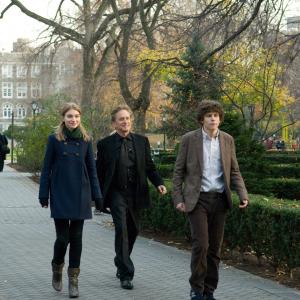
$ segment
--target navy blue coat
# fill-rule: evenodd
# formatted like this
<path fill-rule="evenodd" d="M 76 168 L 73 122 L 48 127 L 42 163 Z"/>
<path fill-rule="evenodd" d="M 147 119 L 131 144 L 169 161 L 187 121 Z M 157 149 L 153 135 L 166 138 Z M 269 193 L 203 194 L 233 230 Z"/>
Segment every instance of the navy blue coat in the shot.
<path fill-rule="evenodd" d="M 58 141 L 54 134 L 49 136 L 40 181 L 39 199 L 48 199 L 50 194 L 51 218 L 77 220 L 88 219 L 92 218 L 91 205 L 91 200 L 99 201 L 102 197 L 97 177 L 92 146 L 91 142 L 86 142 L 80 139 L 67 139 L 64 141 Z"/>

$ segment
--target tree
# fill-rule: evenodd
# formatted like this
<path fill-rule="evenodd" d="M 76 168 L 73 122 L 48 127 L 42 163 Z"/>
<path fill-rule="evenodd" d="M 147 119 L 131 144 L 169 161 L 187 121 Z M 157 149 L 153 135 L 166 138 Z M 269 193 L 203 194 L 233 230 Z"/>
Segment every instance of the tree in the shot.
<path fill-rule="evenodd" d="M 118 77 L 121 93 L 125 101 L 132 110 L 134 115 L 135 123 L 135 130 L 141 133 L 145 133 L 145 121 L 146 113 L 150 105 L 150 96 L 153 73 L 151 71 L 151 64 L 140 65 L 137 69 L 137 60 L 130 62 L 129 55 L 130 44 L 133 30 L 135 32 L 134 36 L 138 38 L 140 45 L 142 40 L 145 40 L 146 47 L 151 50 L 155 49 L 156 42 L 154 37 L 155 31 L 160 14 L 164 6 L 169 1 L 167 0 L 158 1 L 157 5 L 145 11 L 145 7 L 144 1 L 131 0 L 131 11 L 126 22 L 118 23 L 121 29 L 121 36 L 116 48 L 116 53 L 118 68 Z M 135 72 L 141 68 L 140 74 L 138 80 L 134 80 L 136 84 L 132 84 L 129 76 L 132 71 Z M 136 22 L 136 12 L 138 8 L 140 22 Z M 135 25 L 140 23 L 141 30 L 138 30 L 139 25 Z M 139 31 L 142 31 L 144 38 L 140 32 Z M 141 45 L 137 46 L 140 50 Z"/>
<path fill-rule="evenodd" d="M 241 43 L 227 49 L 220 61 L 222 60 L 224 67 L 223 71 L 224 77 L 224 82 L 223 89 L 224 95 L 223 99 L 225 103 L 230 103 L 233 107 L 239 111 L 244 120 L 248 122 L 249 126 L 255 129 L 256 138 L 261 139 L 269 134 L 272 122 L 290 106 L 294 101 L 288 90 L 282 83 L 281 79 L 284 72 L 284 66 L 278 60 L 278 55 L 274 49 L 265 49 L 259 46 L 253 47 L 249 46 L 245 46 L 245 43 Z"/>
<path fill-rule="evenodd" d="M 106 0 L 100 1 L 86 0 L 82 0 L 82 4 L 73 0 L 68 1 L 73 4 L 76 12 L 69 14 L 62 9 L 67 0 L 61 0 L 57 8 L 56 15 L 52 18 L 46 18 L 28 9 L 18 0 L 10 0 L 10 4 L 2 11 L 1 18 L 13 6 L 17 6 L 23 13 L 32 18 L 47 25 L 50 32 L 50 37 L 47 46 L 54 44 L 56 45 L 65 40 L 70 40 L 81 46 L 82 50 L 82 62 L 83 66 L 82 77 L 82 105 L 84 110 L 89 111 L 95 99 L 95 94 L 97 81 L 104 70 L 117 38 L 118 33 L 120 29 L 117 25 L 116 18 L 121 19 L 130 12 L 130 9 L 123 5 L 118 7 L 115 0 Z M 148 9 L 158 1 L 150 1 L 144 4 L 145 9 Z"/>
<path fill-rule="evenodd" d="M 82 60 L 83 64 L 82 79 L 82 105 L 85 111 L 89 111 L 96 100 L 98 102 L 97 87 L 111 56 L 114 48 L 117 55 L 119 74 L 118 78 L 122 95 L 126 103 L 131 107 L 135 114 L 137 131 L 143 132 L 145 127 L 145 115 L 151 100 L 152 73 L 149 64 L 144 67 L 139 78 L 139 84 L 132 86 L 130 75 L 133 67 L 141 68 L 132 60 L 128 59 L 128 53 L 137 45 L 154 49 L 164 46 L 173 47 L 174 44 L 182 47 L 193 32 L 199 32 L 199 36 L 206 46 L 206 52 L 202 57 L 202 62 L 206 63 L 217 53 L 226 47 L 249 29 L 251 24 L 260 15 L 262 6 L 264 11 L 269 11 L 273 4 L 273 0 L 232 1 L 228 0 L 209 1 L 201 0 L 197 1 L 187 0 L 182 1 L 158 0 L 133 0 L 129 1 L 99 0 L 60 0 L 56 14 L 53 18 L 45 18 L 28 9 L 18 0 L 6 0 L 10 2 L 2 12 L 0 18 L 13 6 L 19 7 L 23 13 L 32 18 L 47 25 L 50 32 L 50 38 L 48 44 L 58 44 L 62 41 L 69 40 L 73 41 L 82 47 Z M 69 14 L 62 9 L 67 2 L 73 4 L 77 12 Z M 176 57 L 173 62 L 179 63 Z"/>
<path fill-rule="evenodd" d="M 215 61 L 213 59 L 203 62 L 203 55 L 205 55 L 205 51 L 203 46 L 198 37 L 195 35 L 182 57 L 185 67 L 179 68 L 174 77 L 167 82 L 172 91 L 168 96 L 171 102 L 170 106 L 164 106 L 164 112 L 168 121 L 166 125 L 165 129 L 170 137 L 176 137 L 181 135 L 186 132 L 199 127 L 196 116 L 196 110 L 199 102 L 205 99 L 221 100 L 221 92 L 222 76 L 219 71 Z"/>
<path fill-rule="evenodd" d="M 140 132 L 145 132 L 145 114 L 149 107 L 151 99 L 151 95 L 150 91 L 155 73 L 162 65 L 167 66 L 166 69 L 171 66 L 181 66 L 180 59 L 176 56 L 170 57 L 169 52 L 177 52 L 187 41 L 187 37 L 196 33 L 201 40 L 205 43 L 206 47 L 201 59 L 202 64 L 209 63 L 213 56 L 233 42 L 250 27 L 251 24 L 260 13 L 260 9 L 263 5 L 266 12 L 270 9 L 272 2 L 267 0 L 244 1 L 240 2 L 223 0 L 219 1 L 186 1 L 162 1 L 150 10 L 146 11 L 140 9 L 139 21 L 135 21 L 135 17 L 133 13 L 128 18 L 121 33 L 117 56 L 119 71 L 119 81 L 122 95 L 126 103 L 130 106 L 134 113 L 136 122 L 136 130 Z M 131 83 L 137 79 L 132 80 L 133 76 L 128 75 L 142 66 L 142 70 L 139 82 L 135 84 Z M 154 54 L 144 58 L 142 63 L 139 62 L 140 56 L 137 51 Z M 142 5 L 143 1 L 136 1 L 131 1 L 132 5 L 131 8 Z M 131 52 L 131 59 L 128 59 L 128 48 Z M 141 24 L 141 30 L 137 30 L 137 24 Z M 142 31 L 144 36 L 136 34 Z M 164 51 L 168 52 L 164 55 L 161 55 Z M 137 47 L 138 41 L 141 45 Z M 132 52 L 137 53 L 133 56 Z"/>

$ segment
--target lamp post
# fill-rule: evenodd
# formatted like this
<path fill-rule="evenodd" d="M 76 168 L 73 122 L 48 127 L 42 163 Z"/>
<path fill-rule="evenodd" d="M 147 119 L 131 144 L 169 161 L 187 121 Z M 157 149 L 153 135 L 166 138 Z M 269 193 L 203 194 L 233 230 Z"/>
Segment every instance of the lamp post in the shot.
<path fill-rule="evenodd" d="M 13 164 L 14 160 L 14 111 L 12 111 L 11 116 L 11 164 Z"/>
<path fill-rule="evenodd" d="M 166 137 L 165 126 L 166 118 L 164 115 L 162 119 L 163 123 L 163 148 L 165 152 L 166 150 Z"/>
<path fill-rule="evenodd" d="M 33 126 L 35 130 L 36 124 L 36 113 L 38 109 L 38 104 L 34 99 L 31 103 L 31 106 L 33 114 Z"/>

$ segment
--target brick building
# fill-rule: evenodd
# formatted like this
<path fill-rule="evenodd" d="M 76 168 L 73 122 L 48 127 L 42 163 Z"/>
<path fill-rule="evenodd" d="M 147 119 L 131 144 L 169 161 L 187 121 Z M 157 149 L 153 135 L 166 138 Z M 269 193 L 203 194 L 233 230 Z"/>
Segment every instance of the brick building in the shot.
<path fill-rule="evenodd" d="M 5 52 L 0 52 L 0 132 L 6 130 L 11 123 L 13 111 L 16 125 L 24 125 L 24 118 L 33 116 L 32 105 L 33 100 L 40 104 L 43 99 L 48 96 L 59 92 L 67 94 L 76 99 L 81 93 L 79 84 L 81 73 L 81 55 L 80 50 L 65 46 L 58 49 L 54 56 L 51 51 L 44 51 L 38 55 L 33 55 L 34 50 L 27 46 L 27 40 L 19 39 L 13 45 L 13 51 L 9 53 Z"/>

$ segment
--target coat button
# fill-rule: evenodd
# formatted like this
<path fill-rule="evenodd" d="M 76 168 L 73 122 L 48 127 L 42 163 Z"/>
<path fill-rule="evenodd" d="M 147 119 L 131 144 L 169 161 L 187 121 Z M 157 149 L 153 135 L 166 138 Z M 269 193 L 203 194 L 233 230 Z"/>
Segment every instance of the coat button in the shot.
<path fill-rule="evenodd" d="M 79 146 L 80 145 L 77 141 L 76 145 Z"/>
<path fill-rule="evenodd" d="M 63 155 L 67 155 L 67 152 L 63 152 Z"/>
<path fill-rule="evenodd" d="M 67 142 L 64 142 L 65 145 L 67 145 Z"/>
<path fill-rule="evenodd" d="M 79 153 L 76 153 L 76 156 L 79 156 Z"/>

